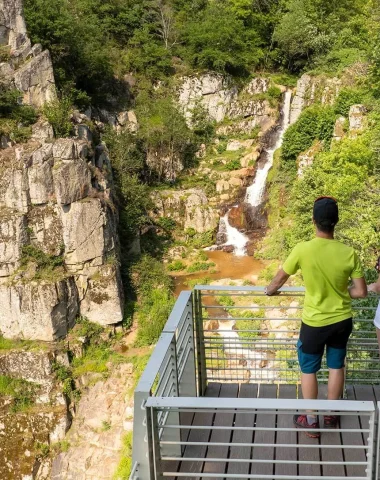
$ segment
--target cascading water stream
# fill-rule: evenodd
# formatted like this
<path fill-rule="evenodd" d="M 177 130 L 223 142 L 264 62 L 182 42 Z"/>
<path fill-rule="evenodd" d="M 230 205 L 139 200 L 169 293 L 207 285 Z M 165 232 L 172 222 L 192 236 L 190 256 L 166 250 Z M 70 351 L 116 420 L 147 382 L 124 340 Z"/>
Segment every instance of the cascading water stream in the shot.
<path fill-rule="evenodd" d="M 284 133 L 290 124 L 290 120 L 291 100 L 292 92 L 288 89 L 284 95 L 284 101 L 282 109 L 281 121 L 280 128 L 278 129 L 274 138 L 274 145 L 270 148 L 265 149 L 263 154 L 266 160 L 263 166 L 257 170 L 254 182 L 247 188 L 245 202 L 253 207 L 259 206 L 262 202 L 264 197 L 267 177 L 270 169 L 273 165 L 274 154 L 277 149 L 281 147 L 283 140 Z M 223 232 L 226 237 L 226 242 L 222 245 L 234 247 L 234 254 L 238 256 L 242 256 L 246 254 L 246 248 L 249 238 L 238 230 L 230 225 L 229 220 L 229 210 L 225 216 L 221 219 L 220 223 L 219 232 Z"/>
<path fill-rule="evenodd" d="M 275 143 L 272 148 L 265 149 L 265 153 L 266 161 L 263 167 L 258 169 L 253 184 L 247 188 L 245 202 L 254 207 L 258 206 L 262 203 L 265 192 L 266 181 L 270 169 L 273 165 L 274 155 L 275 151 L 280 148 L 283 142 L 283 136 L 290 123 L 291 91 L 287 90 L 284 96 L 284 102 L 282 110 L 282 119 L 280 127 L 277 133 L 277 137 Z"/>

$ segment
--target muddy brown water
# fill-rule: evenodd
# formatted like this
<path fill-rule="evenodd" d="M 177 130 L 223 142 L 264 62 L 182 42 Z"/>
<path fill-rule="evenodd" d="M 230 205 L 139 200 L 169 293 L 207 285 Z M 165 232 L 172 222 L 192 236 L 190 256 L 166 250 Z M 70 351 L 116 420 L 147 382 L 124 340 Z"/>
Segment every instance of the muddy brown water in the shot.
<path fill-rule="evenodd" d="M 201 279 L 206 277 L 211 279 L 211 285 L 215 279 L 215 281 L 225 279 L 236 280 L 240 279 L 245 280 L 251 280 L 254 284 L 258 276 L 265 266 L 265 263 L 250 256 L 238 256 L 222 251 L 206 251 L 209 261 L 213 262 L 217 265 L 213 268 L 217 271 L 213 274 L 206 271 L 190 274 L 177 274 L 173 276 L 175 284 L 175 293 L 177 297 L 182 290 L 189 290 L 190 288 L 187 283 L 190 280 Z"/>

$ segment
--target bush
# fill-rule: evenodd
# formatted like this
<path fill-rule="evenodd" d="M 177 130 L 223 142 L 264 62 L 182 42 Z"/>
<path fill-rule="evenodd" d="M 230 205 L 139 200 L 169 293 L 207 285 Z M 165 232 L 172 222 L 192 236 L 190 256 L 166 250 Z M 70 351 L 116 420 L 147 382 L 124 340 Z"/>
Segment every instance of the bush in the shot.
<path fill-rule="evenodd" d="M 49 122 L 52 126 L 56 137 L 70 137 L 74 133 L 73 129 L 73 125 L 71 121 L 72 105 L 71 99 L 68 97 L 62 97 L 60 100 L 58 99 L 44 105 L 43 112 Z"/>
<path fill-rule="evenodd" d="M 241 168 L 241 165 L 240 160 L 236 159 L 232 159 L 234 160 L 230 160 L 225 166 L 225 169 L 229 171 L 237 170 Z"/>
<path fill-rule="evenodd" d="M 132 465 L 132 432 L 127 432 L 123 437 L 122 441 L 121 458 L 119 462 L 118 466 L 113 478 L 115 480 L 121 480 L 128 479 L 131 473 Z"/>
<path fill-rule="evenodd" d="M 176 221 L 173 219 L 169 217 L 161 217 L 157 220 L 157 224 L 164 230 L 169 232 L 175 229 L 176 227 Z"/>
<path fill-rule="evenodd" d="M 63 256 L 55 256 L 49 255 L 32 245 L 27 245 L 22 247 L 21 267 L 27 267 L 30 263 L 34 263 L 36 266 L 36 272 L 34 278 L 38 280 L 51 280 L 53 281 L 64 274 L 63 266 L 64 264 Z"/>
<path fill-rule="evenodd" d="M 187 272 L 190 273 L 195 273 L 201 271 L 207 271 L 210 267 L 215 266 L 215 264 L 211 262 L 212 263 L 201 262 L 197 261 L 191 265 L 187 268 Z"/>
<path fill-rule="evenodd" d="M 34 403 L 36 386 L 29 382 L 25 380 L 18 379 L 3 375 L 0 375 L 0 396 L 8 396 L 12 398 L 12 402 L 11 404 L 10 411 L 14 413 L 21 411 L 24 411 L 31 407 Z"/>
<path fill-rule="evenodd" d="M 348 116 L 350 107 L 355 104 L 361 103 L 363 100 L 363 92 L 357 89 L 344 88 L 340 90 L 337 98 L 334 105 L 334 110 L 336 114 L 341 115 L 346 117 Z"/>
<path fill-rule="evenodd" d="M 179 260 L 175 260 L 175 261 L 168 265 L 168 270 L 171 271 L 180 271 L 185 269 L 186 268 L 185 264 L 181 261 Z"/>
<path fill-rule="evenodd" d="M 262 309 L 259 310 L 249 311 L 233 310 L 229 313 L 234 316 L 245 317 L 249 317 L 254 319 L 246 320 L 237 320 L 235 324 L 236 329 L 240 338 L 246 338 L 250 339 L 259 337 L 261 332 L 251 332 L 246 330 L 262 330 L 262 323 L 265 319 L 265 311 Z"/>
<path fill-rule="evenodd" d="M 322 140 L 327 147 L 332 138 L 335 121 L 335 113 L 331 106 L 324 107 L 317 105 L 308 108 L 303 111 L 297 121 L 287 129 L 284 135 L 284 140 L 282 148 L 282 158 L 285 160 L 295 160 L 299 154 L 310 148 L 315 139 Z"/>

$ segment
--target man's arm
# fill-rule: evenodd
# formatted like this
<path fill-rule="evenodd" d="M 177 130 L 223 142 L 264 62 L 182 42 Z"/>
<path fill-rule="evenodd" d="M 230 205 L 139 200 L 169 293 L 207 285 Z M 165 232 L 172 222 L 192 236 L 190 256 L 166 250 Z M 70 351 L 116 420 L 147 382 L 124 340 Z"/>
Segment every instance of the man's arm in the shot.
<path fill-rule="evenodd" d="M 380 274 L 377 281 L 378 282 L 373 283 L 369 285 L 368 286 L 368 291 L 371 292 L 375 293 L 380 294 Z"/>
<path fill-rule="evenodd" d="M 282 269 L 280 269 L 268 287 L 266 287 L 265 292 L 269 296 L 273 295 L 283 286 L 290 276 Z"/>
<path fill-rule="evenodd" d="M 354 278 L 352 279 L 353 285 L 348 288 L 349 293 L 351 298 L 353 299 L 360 298 L 366 298 L 367 294 L 367 286 L 364 277 L 360 277 L 362 278 Z"/>

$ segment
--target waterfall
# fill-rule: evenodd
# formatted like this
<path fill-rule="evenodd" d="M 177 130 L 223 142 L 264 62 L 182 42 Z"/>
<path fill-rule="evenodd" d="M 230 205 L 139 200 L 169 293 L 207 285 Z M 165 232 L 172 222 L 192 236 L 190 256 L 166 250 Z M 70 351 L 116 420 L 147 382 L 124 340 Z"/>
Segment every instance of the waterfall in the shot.
<path fill-rule="evenodd" d="M 263 155 L 265 162 L 263 166 L 257 170 L 253 184 L 247 188 L 245 202 L 253 207 L 257 207 L 263 202 L 265 191 L 267 176 L 273 164 L 274 154 L 277 149 L 281 147 L 283 140 L 283 136 L 290 123 L 290 113 L 292 92 L 287 89 L 284 95 L 284 100 L 282 108 L 281 123 L 273 138 L 272 147 L 265 149 Z M 226 240 L 221 246 L 233 246 L 235 256 L 244 256 L 246 253 L 246 248 L 249 238 L 238 230 L 230 225 L 228 216 L 231 208 L 220 221 L 218 236 Z"/>
<path fill-rule="evenodd" d="M 248 237 L 235 228 L 230 225 L 228 217 L 229 212 L 227 212 L 225 216 L 221 219 L 220 224 L 220 228 L 224 233 L 226 237 L 226 241 L 223 245 L 230 245 L 234 247 L 234 254 L 237 256 L 244 256 L 246 252 L 246 245 L 248 241 Z"/>
<path fill-rule="evenodd" d="M 290 123 L 291 91 L 287 90 L 284 96 L 284 102 L 282 110 L 282 114 L 280 127 L 277 133 L 277 137 L 275 143 L 272 148 L 265 149 L 264 153 L 267 160 L 263 166 L 257 170 L 253 184 L 247 188 L 245 202 L 254 207 L 258 206 L 262 203 L 265 191 L 266 181 L 269 171 L 273 164 L 274 154 L 277 149 L 281 147 L 284 134 Z"/>

